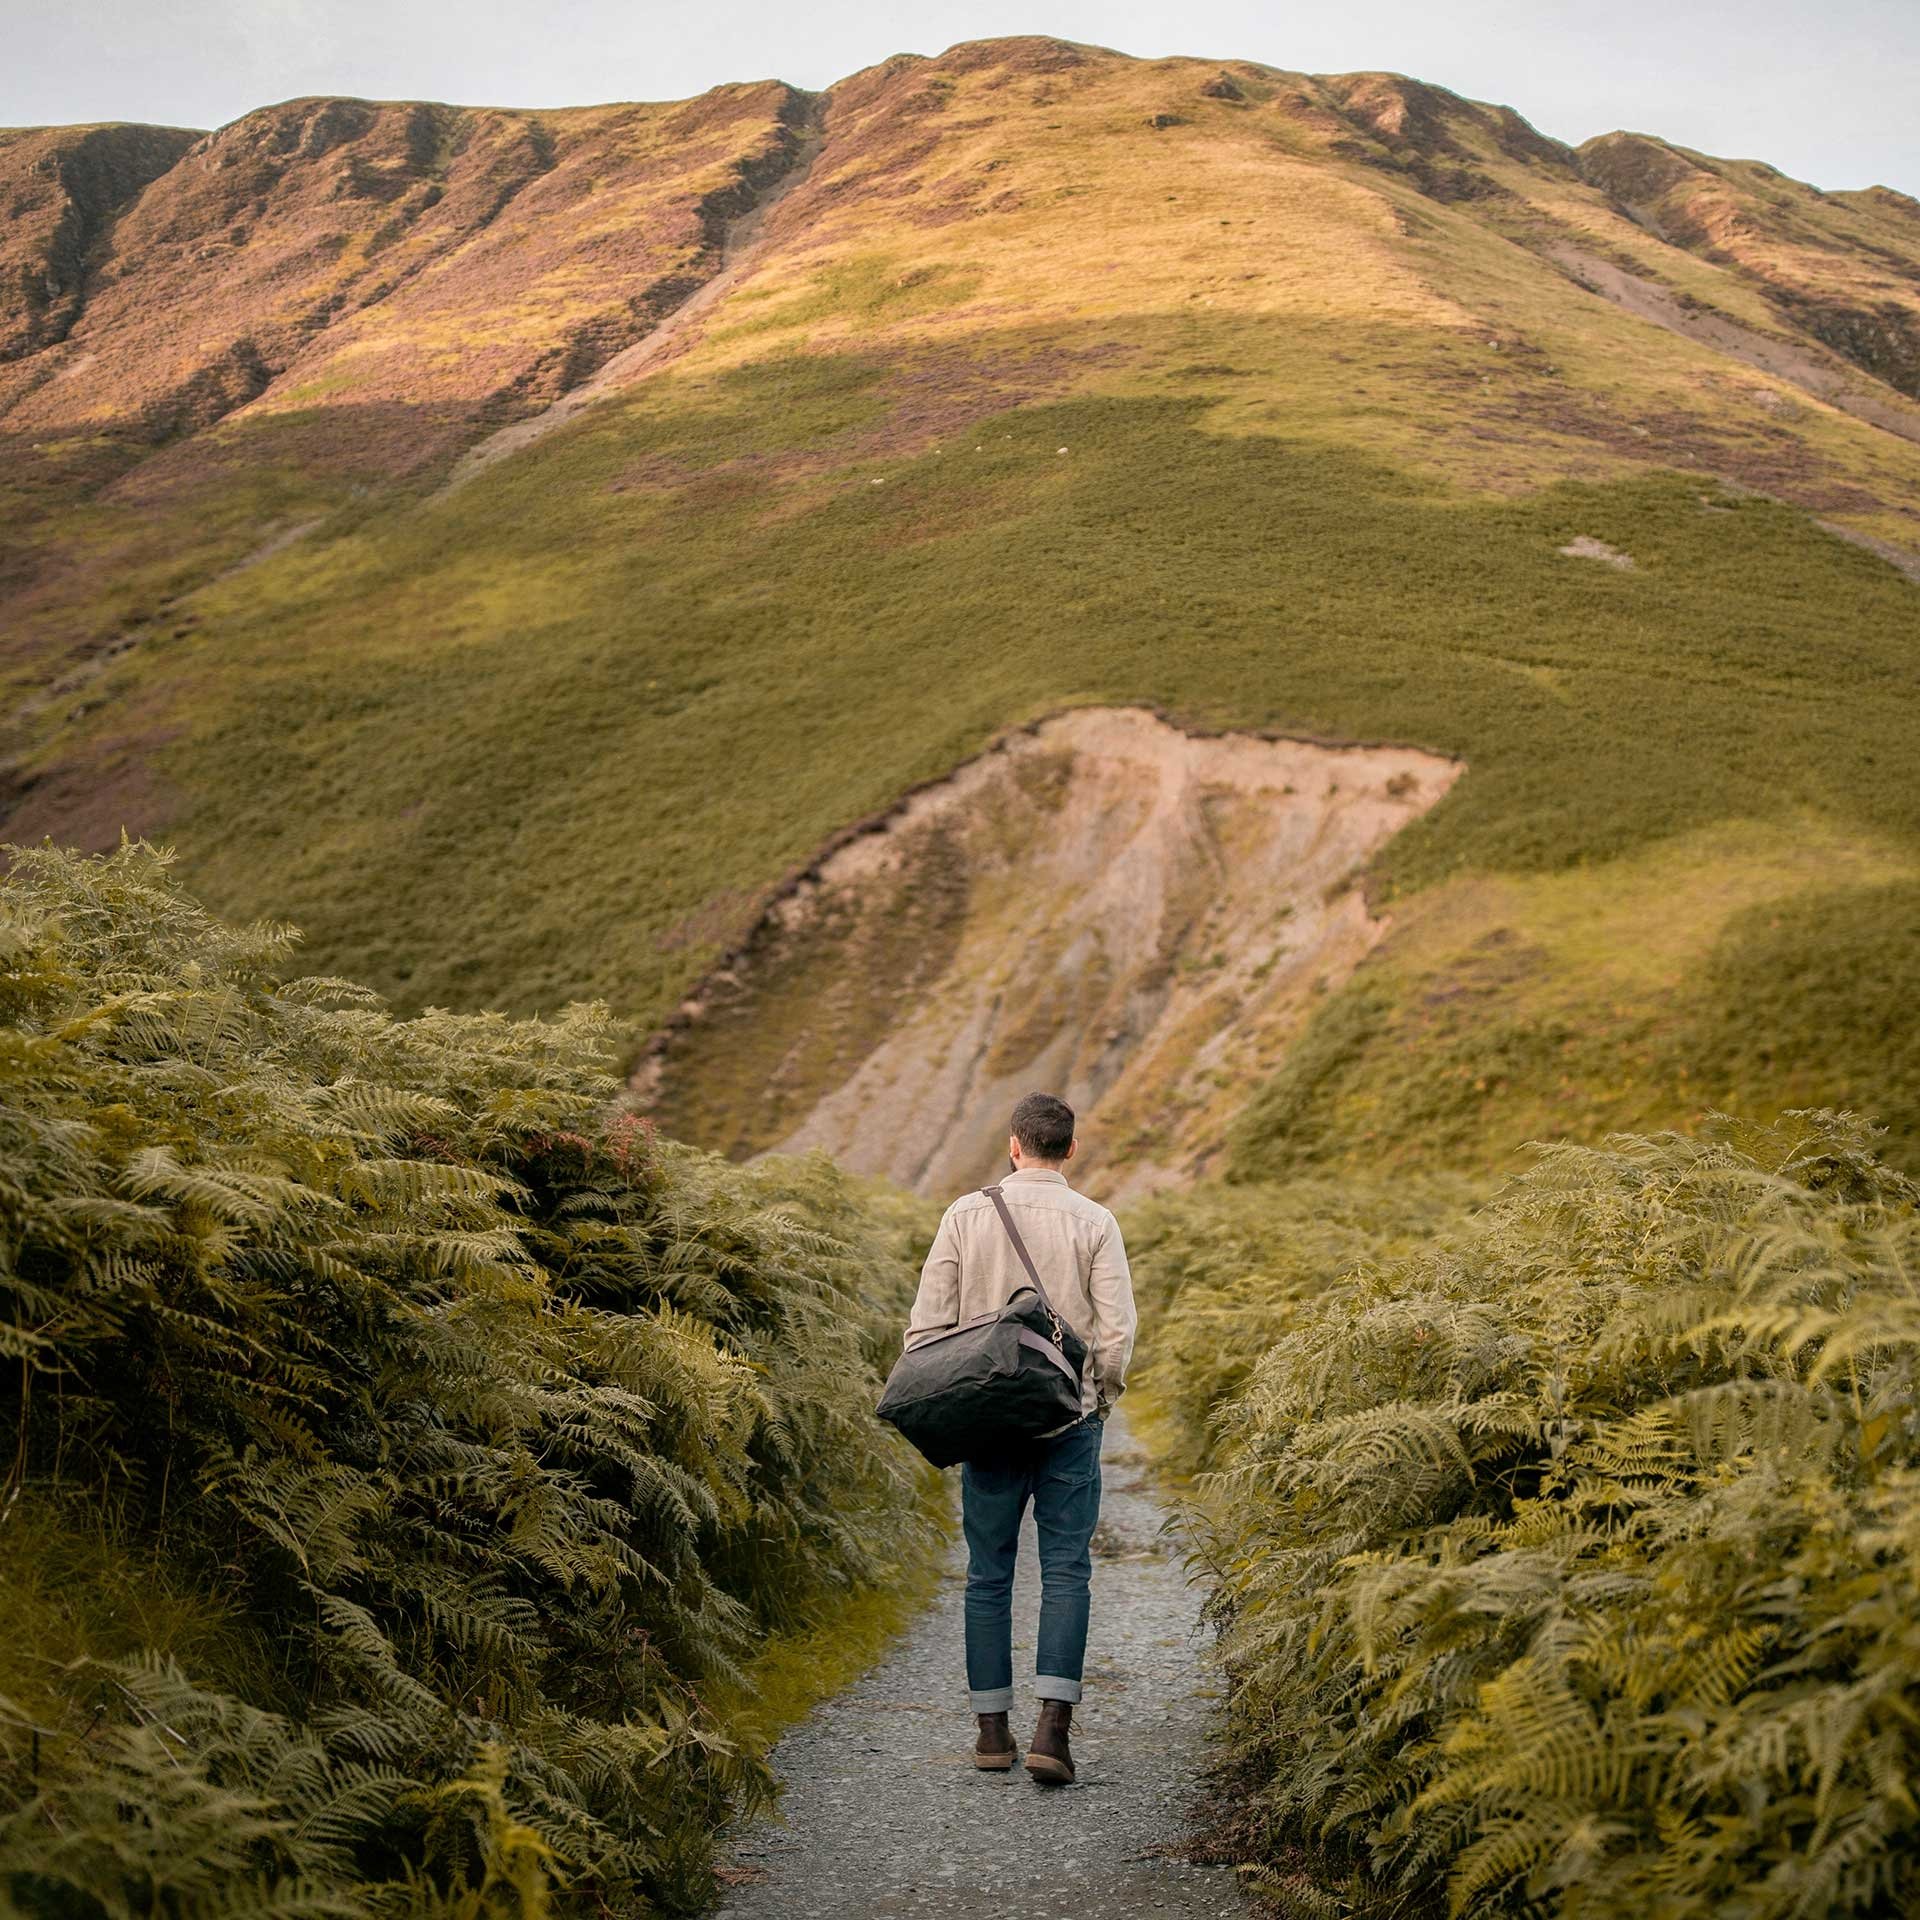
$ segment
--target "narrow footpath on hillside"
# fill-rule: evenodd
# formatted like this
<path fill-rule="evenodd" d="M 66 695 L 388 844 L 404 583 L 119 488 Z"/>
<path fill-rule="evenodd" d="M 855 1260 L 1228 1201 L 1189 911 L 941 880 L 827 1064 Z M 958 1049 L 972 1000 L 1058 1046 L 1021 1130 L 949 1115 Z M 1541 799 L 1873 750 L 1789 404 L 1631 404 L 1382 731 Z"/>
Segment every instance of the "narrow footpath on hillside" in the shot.
<path fill-rule="evenodd" d="M 718 1910 L 723 1920 L 968 1920 L 1007 1915 L 1036 1920 L 1085 1915 L 1243 1916 L 1249 1911 L 1230 1868 L 1192 1866 L 1180 1857 L 1210 1758 L 1216 1684 L 1199 1618 L 1203 1593 L 1188 1581 L 1177 1542 L 1162 1532 L 1166 1514 L 1147 1477 L 1147 1459 L 1116 1409 L 1103 1446 L 1102 1515 L 1094 1543 L 1093 1609 L 1084 1701 L 1074 1717 L 1075 1784 L 1043 1788 L 1024 1772 L 980 1773 L 970 1763 L 974 1723 L 967 1709 L 962 1654 L 965 1548 L 956 1541 L 935 1599 L 879 1666 L 784 1737 L 772 1757 L 783 1788 L 779 1814 L 743 1829 L 731 1847 L 725 1875 L 736 1882 Z M 1019 1684 L 1032 1673 L 1039 1593 L 1032 1515 L 1026 1518 L 1015 1596 L 1016 1737 L 1024 1754 L 1036 1706 Z"/>

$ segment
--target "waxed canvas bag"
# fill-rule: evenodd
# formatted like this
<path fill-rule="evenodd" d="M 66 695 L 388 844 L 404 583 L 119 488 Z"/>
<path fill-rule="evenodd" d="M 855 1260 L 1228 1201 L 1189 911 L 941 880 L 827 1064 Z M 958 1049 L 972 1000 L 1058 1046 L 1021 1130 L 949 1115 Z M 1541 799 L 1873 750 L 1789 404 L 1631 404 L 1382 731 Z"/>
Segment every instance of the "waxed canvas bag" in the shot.
<path fill-rule="evenodd" d="M 901 1356 L 890 1374 L 876 1411 L 936 1466 L 1004 1458 L 1024 1442 L 1058 1430 L 1081 1417 L 1086 1346 L 1054 1308 L 998 1186 L 985 1187 L 1031 1284 L 1016 1291 L 1004 1306 L 925 1340 Z"/>

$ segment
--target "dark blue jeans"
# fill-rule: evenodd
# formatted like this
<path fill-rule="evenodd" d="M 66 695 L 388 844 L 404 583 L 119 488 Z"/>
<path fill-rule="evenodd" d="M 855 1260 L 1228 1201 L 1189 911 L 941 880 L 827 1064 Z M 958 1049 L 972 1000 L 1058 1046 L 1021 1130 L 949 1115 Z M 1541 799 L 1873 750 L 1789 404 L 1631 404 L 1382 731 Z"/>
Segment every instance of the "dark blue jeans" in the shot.
<path fill-rule="evenodd" d="M 1007 1711 L 1013 1706 L 1012 1595 L 1021 1521 L 1030 1500 L 1034 1508 L 1043 1585 L 1036 1654 L 1036 1692 L 1041 1699 L 1079 1702 L 1089 1618 L 1090 1542 L 1100 1513 L 1102 1420 L 1088 1417 L 1058 1436 L 1038 1441 L 1008 1464 L 962 1466 L 963 1522 L 970 1558 L 965 1603 L 966 1664 L 971 1708 L 976 1713 Z"/>

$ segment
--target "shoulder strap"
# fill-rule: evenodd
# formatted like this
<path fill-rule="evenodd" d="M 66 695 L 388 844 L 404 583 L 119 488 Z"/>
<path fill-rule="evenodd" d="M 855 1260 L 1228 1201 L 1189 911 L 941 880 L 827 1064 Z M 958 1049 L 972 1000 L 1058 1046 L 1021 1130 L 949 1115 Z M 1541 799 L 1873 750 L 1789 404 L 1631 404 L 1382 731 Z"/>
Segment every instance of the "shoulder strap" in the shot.
<path fill-rule="evenodd" d="M 1005 1201 L 1001 1187 L 997 1183 L 982 1189 L 992 1202 L 1016 1253 L 1043 1305 L 1051 1316 L 1057 1320 L 1058 1315 L 1042 1282 L 1036 1267 Z"/>

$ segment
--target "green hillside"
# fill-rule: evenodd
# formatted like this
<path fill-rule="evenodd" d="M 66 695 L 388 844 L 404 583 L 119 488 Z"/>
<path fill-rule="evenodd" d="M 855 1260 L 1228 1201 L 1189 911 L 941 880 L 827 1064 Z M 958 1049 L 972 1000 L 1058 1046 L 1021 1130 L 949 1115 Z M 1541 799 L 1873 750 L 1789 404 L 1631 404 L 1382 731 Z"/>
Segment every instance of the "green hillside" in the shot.
<path fill-rule="evenodd" d="M 1188 722 L 1412 744 L 1464 759 L 1467 777 L 1375 863 L 1369 898 L 1396 903 L 1379 976 L 1316 1037 L 1323 1056 L 1364 1007 L 1510 933 L 1530 955 L 1525 992 L 1469 994 L 1400 1126 L 1473 1088 L 1490 1111 L 1444 1122 L 1450 1150 L 1494 1158 L 1541 1123 L 1682 1118 L 1712 1100 L 1868 1099 L 1907 1135 L 1913 1091 L 1883 1021 L 1908 993 L 1917 596 L 1895 566 L 1822 530 L 1920 545 L 1920 405 L 1790 321 L 1759 241 L 1723 260 L 1674 211 L 1695 178 L 1738 198 L 1747 175 L 1666 170 L 1660 242 L 1629 217 L 1648 145 L 1576 156 L 1498 111 L 1383 75 L 1325 79 L 1121 57 L 1042 41 L 984 43 L 855 75 L 820 102 L 740 90 L 679 116 L 734 141 L 736 177 L 782 188 L 742 267 L 711 223 L 686 285 L 719 271 L 721 291 L 646 370 L 447 493 L 445 451 L 545 404 L 525 379 L 487 396 L 472 358 L 507 241 L 411 240 L 414 280 L 293 358 L 257 401 L 144 453 L 97 405 L 88 431 L 134 462 L 47 546 L 25 545 L 19 675 L 65 674 L 26 702 L 12 831 L 108 842 L 121 825 L 164 833 L 221 908 L 296 917 L 322 965 L 349 968 L 410 1005 L 542 1007 L 597 994 L 647 1029 L 749 928 L 770 888 L 840 831 L 1024 721 L 1081 702 L 1145 702 Z M 1592 892 L 1578 953 L 1474 913 L 1466 877 L 1561 872 Z M 1601 297 L 1556 250 L 1575 245 L 1779 355 L 1774 373 Z M 469 425 L 440 409 L 410 472 L 382 385 L 417 360 L 429 307 Z M 1704 871 L 1657 974 L 1636 963 L 1643 865 L 1739 845 Z M 1820 244 L 1884 280 L 1912 238 L 1891 199 L 1821 212 Z M 542 180 L 541 268 L 597 231 L 578 161 Z M 1759 1038 L 1716 1025 L 1716 982 L 1779 968 L 1782 1027 Z M 1347 1122 L 1398 1058 L 1319 1073 L 1314 1100 Z M 1825 915 L 1841 928 L 1817 983 L 1774 915 Z M 463 120 L 443 151 L 377 164 L 456 171 L 503 129 Z M 311 164 L 352 166 L 392 119 L 316 121 L 336 144 Z M 1264 1145 L 1295 1097 L 1282 1088 L 1253 1121 L 1245 1165 L 1291 1163 L 1302 1144 Z M 1622 1092 L 1554 1021 L 1639 1063 Z M 315 195 L 297 165 L 279 175 L 290 237 Z M 111 311 L 81 313 L 116 353 L 139 351 Z M 638 136 L 576 118 L 546 131 L 579 142 Z M 13 416 L 49 421 L 59 382 L 33 388 Z M 711 177 L 682 173 L 647 192 L 695 193 Z M 115 562 L 74 572 L 75 541 Z M 1632 566 L 1561 552 L 1585 539 Z"/>
<path fill-rule="evenodd" d="M 1607 859 L 1708 821 L 1814 812 L 1869 836 L 1911 836 L 1920 801 L 1886 774 L 1920 750 L 1915 703 L 1904 696 L 1919 596 L 1888 567 L 1815 531 L 1793 512 L 1672 477 L 1558 487 L 1514 501 L 1475 500 L 1358 454 L 1285 439 L 1210 436 L 1192 399 L 1086 398 L 995 414 L 918 457 L 851 462 L 792 502 L 748 464 L 829 457 L 888 422 L 885 371 L 851 357 L 739 374 L 705 389 L 673 376 L 457 494 L 208 596 L 219 654 L 255 662 L 236 687 L 213 680 L 197 703 L 195 760 L 206 796 L 181 825 L 221 893 L 264 875 L 296 916 L 342 923 L 341 944 L 414 997 L 551 1002 L 617 980 L 642 1018 L 660 1013 L 702 953 L 684 929 L 729 888 L 745 894 L 905 789 L 978 750 L 998 727 L 1078 702 L 1147 702 L 1197 722 L 1415 741 L 1469 762 L 1461 789 L 1393 849 L 1383 878 L 1416 889 L 1462 868 L 1551 868 Z M 1557 552 L 1582 532 L 1634 555 L 1631 576 Z M 666 497 L 609 490 L 634 466 L 684 470 Z M 530 871 L 533 910 L 500 910 Z"/>

